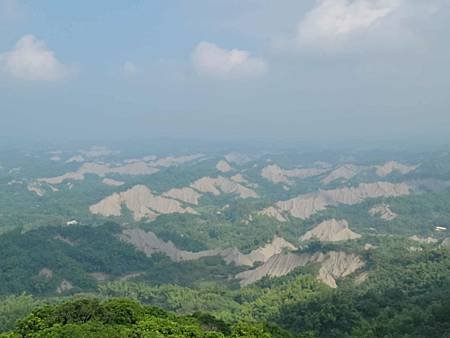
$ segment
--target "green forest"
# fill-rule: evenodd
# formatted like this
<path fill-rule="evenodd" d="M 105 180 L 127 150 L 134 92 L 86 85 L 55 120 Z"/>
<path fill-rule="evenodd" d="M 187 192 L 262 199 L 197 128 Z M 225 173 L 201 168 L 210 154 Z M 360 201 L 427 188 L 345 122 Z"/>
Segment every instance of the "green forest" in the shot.
<path fill-rule="evenodd" d="M 93 336 L 101 334 L 109 335 L 116 331 L 119 336 L 142 337 L 163 335 L 205 337 L 359 337 L 448 337 L 450 332 L 450 250 L 426 247 L 421 251 L 404 252 L 404 242 L 393 239 L 387 241 L 383 249 L 370 252 L 371 272 L 367 280 L 356 287 L 353 280 L 344 280 L 337 289 L 331 289 L 314 279 L 314 268 L 302 268 L 284 277 L 273 279 L 263 279 L 257 283 L 241 289 L 215 281 L 211 281 L 188 286 L 167 282 L 157 285 L 150 281 L 112 281 L 88 286 L 89 296 L 76 296 L 71 300 L 64 296 L 41 297 L 24 294 L 17 296 L 3 296 L 0 308 L 1 330 L 10 332 L 6 336 Z M 114 309 L 114 316 L 108 313 L 108 309 Z"/>

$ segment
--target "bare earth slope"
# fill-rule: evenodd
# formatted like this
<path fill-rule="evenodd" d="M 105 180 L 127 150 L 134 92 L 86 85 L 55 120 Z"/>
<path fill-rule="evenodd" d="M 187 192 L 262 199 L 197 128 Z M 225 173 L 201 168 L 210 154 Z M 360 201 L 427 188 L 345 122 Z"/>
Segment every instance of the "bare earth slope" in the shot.
<path fill-rule="evenodd" d="M 122 164 L 116 165 L 112 165 L 103 163 L 89 162 L 84 163 L 77 171 L 69 172 L 59 176 L 47 178 L 40 178 L 34 181 L 35 186 L 46 184 L 51 186 L 60 184 L 67 180 L 84 180 L 86 174 L 93 174 L 102 177 L 109 174 L 114 174 L 134 176 L 141 175 L 151 175 L 159 171 L 161 167 L 165 167 L 174 166 L 196 160 L 202 157 L 204 155 L 198 154 L 175 157 L 168 157 L 155 160 L 151 157 L 146 157 L 136 160 L 125 160 Z"/>
<path fill-rule="evenodd" d="M 122 205 L 126 206 L 133 214 L 135 220 L 140 220 L 146 217 L 153 220 L 159 214 L 184 213 L 196 213 L 193 209 L 187 208 L 183 208 L 179 202 L 175 200 L 159 196 L 153 195 L 150 189 L 142 185 L 137 185 L 126 191 L 119 193 L 115 193 L 108 197 L 93 205 L 89 208 L 91 213 L 106 216 L 120 216 L 121 214 Z"/>
<path fill-rule="evenodd" d="M 204 257 L 213 256 L 221 256 L 229 264 L 234 264 L 238 266 L 251 266 L 256 262 L 262 262 L 264 264 L 254 269 L 237 274 L 236 278 L 240 280 L 241 287 L 253 283 L 266 276 L 273 277 L 284 276 L 298 267 L 318 262 L 321 266 L 319 272 L 318 278 L 331 287 L 336 287 L 335 280 L 346 276 L 361 268 L 364 264 L 361 258 L 353 254 L 349 254 L 342 252 L 335 252 L 308 254 L 297 254 L 283 252 L 297 249 L 292 244 L 279 237 L 274 237 L 273 241 L 261 247 L 254 250 L 248 254 L 242 254 L 238 249 L 234 248 L 212 250 L 208 250 L 197 252 L 192 252 L 178 249 L 171 241 L 167 242 L 160 240 L 153 232 L 146 232 L 141 229 L 125 229 L 120 236 L 121 239 L 131 244 L 141 251 L 150 256 L 156 253 L 164 253 L 175 262 L 194 260 Z"/>
<path fill-rule="evenodd" d="M 202 193 L 210 193 L 217 195 L 224 193 L 236 194 L 241 198 L 257 198 L 258 196 L 255 191 L 227 178 L 220 176 L 216 178 L 204 177 L 192 183 L 190 187 L 179 188 L 175 188 L 168 191 L 159 196 L 153 194 L 150 189 L 143 185 L 137 185 L 126 191 L 112 194 L 95 204 L 91 205 L 89 209 L 91 213 L 105 216 L 120 216 L 122 213 L 122 206 L 127 207 L 133 214 L 136 221 L 146 218 L 153 220 L 160 214 L 185 213 L 196 214 L 195 210 L 189 207 L 185 208 L 182 206 L 182 202 L 194 205 L 198 205 Z"/>
<path fill-rule="evenodd" d="M 390 208 L 389 205 L 384 204 L 380 204 L 375 206 L 369 210 L 369 214 L 373 216 L 378 216 L 382 219 L 388 221 L 395 219 L 398 215 L 393 212 Z"/>
<path fill-rule="evenodd" d="M 338 179 L 342 179 L 347 180 L 351 179 L 359 173 L 361 169 L 359 166 L 352 164 L 345 164 L 335 169 L 325 177 L 322 181 L 323 184 L 328 184 Z"/>
<path fill-rule="evenodd" d="M 243 254 L 236 248 L 219 249 L 213 250 L 208 250 L 197 252 L 192 252 L 178 249 L 172 242 L 165 242 L 160 239 L 152 232 L 146 232 L 141 229 L 127 229 L 122 232 L 120 238 L 136 247 L 139 250 L 150 256 L 156 253 L 164 253 L 174 261 L 184 261 L 195 260 L 203 257 L 216 256 L 220 256 L 229 264 L 234 264 L 238 266 L 251 266 L 256 262 L 265 262 L 270 259 L 273 255 L 279 254 L 285 250 L 296 250 L 295 246 L 279 237 L 274 237 L 272 241 L 261 247 L 254 250 L 248 254 Z"/>
<path fill-rule="evenodd" d="M 175 188 L 170 190 L 163 194 L 163 196 L 179 200 L 189 204 L 198 205 L 199 198 L 201 197 L 201 194 L 191 188 L 187 187 L 183 188 Z"/>
<path fill-rule="evenodd" d="M 418 165 L 413 166 L 409 165 L 407 165 L 394 161 L 390 161 L 381 166 L 378 166 L 376 172 L 378 176 L 383 177 L 390 175 L 393 172 L 397 172 L 404 175 L 415 170 L 418 166 Z"/>
<path fill-rule="evenodd" d="M 110 178 L 105 178 L 102 180 L 102 184 L 103 183 L 110 186 L 121 186 L 125 183 L 124 182 L 115 180 Z"/>
<path fill-rule="evenodd" d="M 273 218 L 280 222 L 287 222 L 287 220 L 283 214 L 282 211 L 276 208 L 271 206 L 259 212 L 258 214 Z"/>
<path fill-rule="evenodd" d="M 438 241 L 438 240 L 432 237 L 427 237 L 427 238 L 416 236 L 418 235 L 414 235 L 414 236 L 409 237 L 409 239 L 423 244 L 430 244 L 437 243 Z"/>
<path fill-rule="evenodd" d="M 323 242 L 331 242 L 348 240 L 357 239 L 362 236 L 350 230 L 348 224 L 347 220 L 340 220 L 332 219 L 323 222 L 318 225 L 300 237 L 300 240 L 305 241 L 310 240 L 315 238 Z"/>
<path fill-rule="evenodd" d="M 229 163 L 223 160 L 221 160 L 217 163 L 216 168 L 216 169 L 223 173 L 226 173 L 233 170 Z"/>
<path fill-rule="evenodd" d="M 389 197 L 396 197 L 410 194 L 410 187 L 405 183 L 375 182 L 377 183 L 363 183 L 356 187 L 347 187 L 330 190 L 321 190 L 317 192 L 301 195 L 295 198 L 289 200 L 277 202 L 273 207 L 281 212 L 286 212 L 295 218 L 306 219 L 318 212 L 325 209 L 329 206 L 333 206 L 341 204 L 350 205 L 360 203 L 368 198 Z M 273 209 L 266 209 L 261 212 L 269 216 L 273 215 Z"/>
<path fill-rule="evenodd" d="M 220 176 L 216 178 L 204 177 L 192 183 L 190 187 L 194 189 L 203 193 L 211 193 L 216 196 L 222 194 L 220 193 L 237 194 L 241 198 L 258 198 L 257 193 L 253 190 L 244 186 L 241 184 L 224 177 Z"/>
<path fill-rule="evenodd" d="M 354 272 L 364 266 L 364 263 L 360 257 L 353 254 L 349 254 L 342 252 L 331 251 L 326 253 L 317 253 L 311 254 L 307 253 L 299 254 L 291 253 L 274 255 L 264 264 L 254 269 L 242 272 L 236 275 L 236 279 L 240 279 L 241 286 L 245 286 L 253 283 L 265 277 L 280 277 L 285 275 L 299 267 L 318 262 L 321 266 L 319 272 L 318 279 L 331 287 L 336 288 L 336 279 L 344 277 Z"/>
<path fill-rule="evenodd" d="M 225 155 L 226 162 L 233 163 L 238 165 L 242 165 L 247 163 L 251 161 L 252 160 L 248 155 L 236 152 L 232 152 Z"/>
<path fill-rule="evenodd" d="M 315 176 L 322 174 L 326 170 L 317 168 L 301 168 L 289 170 L 282 169 L 277 164 L 269 165 L 262 169 L 261 176 L 274 183 L 280 183 L 291 184 L 290 178 L 305 178 Z"/>
<path fill-rule="evenodd" d="M 328 184 L 336 180 L 340 179 L 345 180 L 349 180 L 354 177 L 362 173 L 366 173 L 375 170 L 376 175 L 380 177 L 385 177 L 389 175 L 394 172 L 397 172 L 404 175 L 415 170 L 419 165 L 406 165 L 395 161 L 391 161 L 382 165 L 364 166 L 357 165 L 353 164 L 345 164 L 340 166 L 335 169 L 325 177 L 322 181 L 323 184 Z"/>

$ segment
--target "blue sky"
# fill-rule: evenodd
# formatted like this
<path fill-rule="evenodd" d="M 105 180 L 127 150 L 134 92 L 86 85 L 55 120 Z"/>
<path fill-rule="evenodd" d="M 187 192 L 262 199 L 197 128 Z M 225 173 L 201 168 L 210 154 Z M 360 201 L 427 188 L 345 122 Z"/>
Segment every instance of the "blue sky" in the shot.
<path fill-rule="evenodd" d="M 50 1 L 0 0 L 0 133 L 5 136 L 36 138 L 144 138 L 159 137 L 231 140 L 260 139 L 292 139 L 329 142 L 346 139 L 378 139 L 447 137 L 449 128 L 450 48 L 448 42 L 450 30 L 450 3 L 445 0 L 335 0 L 275 1 L 271 0 L 163 1 Z"/>

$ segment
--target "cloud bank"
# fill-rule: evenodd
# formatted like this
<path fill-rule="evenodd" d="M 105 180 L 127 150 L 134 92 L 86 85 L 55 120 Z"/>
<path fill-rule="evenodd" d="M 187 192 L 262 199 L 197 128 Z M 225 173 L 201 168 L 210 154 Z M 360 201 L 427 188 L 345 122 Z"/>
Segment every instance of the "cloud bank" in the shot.
<path fill-rule="evenodd" d="M 362 49 L 379 51 L 398 50 L 399 48 L 416 47 L 424 44 L 427 39 L 420 35 L 433 23 L 433 18 L 441 9 L 445 9 L 445 2 L 441 0 L 430 0 L 425 2 L 416 0 L 316 0 L 314 6 L 305 12 L 295 27 L 293 34 L 289 37 L 279 38 L 274 41 L 273 47 L 280 52 L 291 51 L 324 52 L 328 53 L 343 52 L 354 52 Z"/>
<path fill-rule="evenodd" d="M 358 0 L 354 1 L 344 0 L 320 0 L 312 10 L 308 12 L 298 26 L 296 39 L 299 46 L 331 48 L 339 44 L 368 31 L 376 25 L 380 23 L 400 5 L 400 0 Z"/>
<path fill-rule="evenodd" d="M 15 46 L 12 50 L 0 55 L 0 70 L 12 78 L 20 81 L 37 82 L 55 82 L 63 80 L 67 78 L 70 72 L 69 68 L 58 60 L 54 55 L 53 51 L 49 50 L 44 41 L 39 40 L 32 35 L 26 35 L 19 39 Z"/>
<path fill-rule="evenodd" d="M 248 78 L 261 76 L 266 73 L 268 68 L 267 64 L 262 58 L 252 57 L 248 51 L 236 49 L 227 50 L 219 47 L 213 43 L 207 42 L 201 42 L 195 48 L 191 56 L 193 65 L 195 69 L 199 74 L 210 77 L 224 79 Z"/>

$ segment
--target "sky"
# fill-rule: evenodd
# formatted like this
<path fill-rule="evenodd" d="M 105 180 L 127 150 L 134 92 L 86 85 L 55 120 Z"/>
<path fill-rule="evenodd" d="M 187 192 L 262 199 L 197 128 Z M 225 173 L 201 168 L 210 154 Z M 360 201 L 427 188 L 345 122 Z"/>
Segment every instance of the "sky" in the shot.
<path fill-rule="evenodd" d="M 450 139 L 450 0 L 218 0 L 126 1 L 122 0 L 70 1 L 44 0 L 0 0 L 0 132 L 3 138 L 36 140 L 158 138 L 234 141 L 255 139 L 269 141 L 300 140 L 333 144 L 342 141 L 387 140 L 422 141 L 432 139 Z"/>

